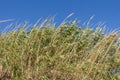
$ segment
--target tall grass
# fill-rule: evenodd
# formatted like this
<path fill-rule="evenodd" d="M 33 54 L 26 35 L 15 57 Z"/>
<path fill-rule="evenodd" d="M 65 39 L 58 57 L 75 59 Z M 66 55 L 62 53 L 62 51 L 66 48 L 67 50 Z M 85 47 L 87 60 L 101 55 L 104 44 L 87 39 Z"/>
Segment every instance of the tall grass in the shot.
<path fill-rule="evenodd" d="M 111 33 L 107 35 L 105 35 L 103 31 L 100 29 L 93 30 L 90 28 L 86 28 L 78 27 L 76 23 L 72 22 L 66 22 L 65 24 L 61 24 L 58 28 L 55 28 L 54 24 L 49 24 L 43 23 L 40 27 L 36 25 L 32 27 L 29 31 L 26 31 L 26 27 L 22 27 L 27 25 L 26 24 L 22 25 L 20 29 L 11 31 L 0 36 L 0 76 L 1 80 L 8 80 L 6 79 L 13 80 L 119 80 L 120 78 L 120 45 L 119 34 L 115 33 Z"/>

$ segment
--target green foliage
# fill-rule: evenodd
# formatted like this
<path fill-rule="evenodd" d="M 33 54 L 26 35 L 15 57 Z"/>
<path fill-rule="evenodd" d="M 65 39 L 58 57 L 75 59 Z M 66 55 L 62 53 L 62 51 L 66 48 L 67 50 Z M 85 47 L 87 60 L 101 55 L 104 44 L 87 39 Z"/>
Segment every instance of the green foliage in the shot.
<path fill-rule="evenodd" d="M 61 25 L 57 28 L 55 28 L 55 26 L 51 24 L 40 27 L 34 27 L 29 30 L 30 31 L 26 31 L 23 28 L 18 30 L 10 31 L 10 32 L 6 34 L 2 34 L 0 37 L 0 78 L 3 79 L 7 79 L 9 78 L 13 80 L 66 80 L 115 80 L 119 80 L 120 78 L 120 47 L 118 34 L 114 33 L 105 36 L 101 29 L 96 29 L 95 31 L 90 28 L 87 28 L 83 29 L 82 27 L 78 27 L 75 23 L 70 23 L 68 22 L 67 24 L 63 24 Z"/>

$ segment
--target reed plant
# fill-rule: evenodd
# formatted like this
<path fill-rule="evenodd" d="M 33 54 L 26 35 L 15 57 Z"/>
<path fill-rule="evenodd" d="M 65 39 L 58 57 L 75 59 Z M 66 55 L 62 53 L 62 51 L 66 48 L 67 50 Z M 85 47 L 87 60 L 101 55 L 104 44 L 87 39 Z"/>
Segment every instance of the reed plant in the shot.
<path fill-rule="evenodd" d="M 101 28 L 97 29 L 96 30 L 88 27 L 84 28 L 83 27 L 79 27 L 75 21 L 71 22 L 65 22 L 61 24 L 61 25 L 57 27 L 52 23 L 45 21 L 45 22 L 38 26 L 39 25 L 33 25 L 32 29 L 26 30 L 27 24 L 23 24 L 22 23 L 21 28 L 13 30 L 10 31 L 6 33 L 2 33 L 0 36 L 0 79 L 3 80 L 120 80 L 120 45 L 119 34 L 115 32 L 114 33 L 110 33 L 106 36 Z"/>

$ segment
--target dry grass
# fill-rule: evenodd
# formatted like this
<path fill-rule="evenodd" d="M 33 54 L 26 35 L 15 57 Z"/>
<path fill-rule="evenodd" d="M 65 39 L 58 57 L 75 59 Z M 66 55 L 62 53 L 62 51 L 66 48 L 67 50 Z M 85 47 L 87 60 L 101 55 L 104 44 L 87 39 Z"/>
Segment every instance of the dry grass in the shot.
<path fill-rule="evenodd" d="M 113 33 L 106 36 L 104 34 L 101 29 L 93 30 L 89 28 L 84 29 L 80 27 L 78 27 L 75 23 L 69 22 L 62 24 L 57 28 L 52 24 L 49 24 L 46 20 L 45 22 L 47 23 L 43 23 L 39 28 L 39 26 L 35 26 L 31 29 L 28 31 L 25 30 L 25 27 L 18 30 L 10 31 L 9 33 L 3 34 L 0 37 L 0 76 L 1 80 L 119 80 L 120 78 L 120 41 L 117 33 Z"/>

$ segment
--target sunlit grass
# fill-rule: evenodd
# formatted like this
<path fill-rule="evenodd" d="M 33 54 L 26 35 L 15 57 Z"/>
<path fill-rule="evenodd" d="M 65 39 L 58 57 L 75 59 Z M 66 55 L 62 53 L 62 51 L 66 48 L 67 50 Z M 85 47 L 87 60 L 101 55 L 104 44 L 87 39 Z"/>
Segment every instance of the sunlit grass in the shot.
<path fill-rule="evenodd" d="M 22 25 L 20 29 L 11 31 L 7 33 L 1 34 L 0 39 L 0 78 L 3 80 L 9 79 L 16 80 L 119 80 L 120 78 L 120 45 L 119 34 L 115 33 L 111 33 L 107 35 L 106 36 L 102 30 L 103 29 L 98 29 L 94 30 L 90 28 L 86 27 L 86 28 L 79 27 L 75 22 L 76 21 L 70 22 L 64 22 L 64 24 L 62 24 L 57 28 L 56 29 L 54 24 L 51 24 L 46 21 L 41 25 L 40 26 L 34 25 L 28 32 L 26 29 L 26 24 Z"/>

